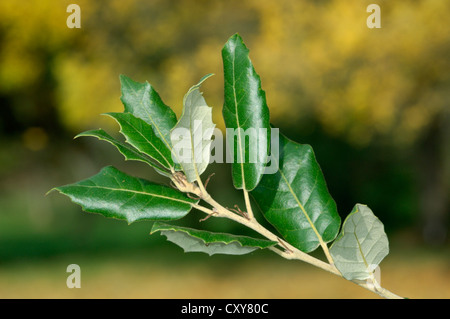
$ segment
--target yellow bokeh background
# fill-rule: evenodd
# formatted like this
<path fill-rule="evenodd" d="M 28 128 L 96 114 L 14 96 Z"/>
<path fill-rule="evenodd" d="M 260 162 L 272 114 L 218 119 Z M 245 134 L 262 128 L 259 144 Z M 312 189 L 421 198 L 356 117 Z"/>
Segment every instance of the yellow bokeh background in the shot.
<path fill-rule="evenodd" d="M 148 230 L 141 224 L 132 236 L 127 225 L 117 225 L 97 216 L 82 215 L 79 208 L 54 194 L 43 196 L 51 187 L 89 177 L 105 165 L 112 164 L 146 178 L 160 178 L 136 163 L 123 163 L 123 158 L 98 141 L 73 141 L 72 137 L 84 130 L 102 128 L 117 136 L 117 125 L 101 113 L 121 111 L 119 74 L 124 74 L 137 81 L 151 83 L 163 100 L 180 117 L 184 93 L 205 74 L 214 73 L 201 87 L 206 100 L 213 108 L 213 120 L 222 131 L 223 73 L 221 51 L 227 39 L 238 32 L 250 50 L 250 56 L 266 93 L 272 124 L 300 143 L 312 143 L 342 217 L 347 214 L 357 200 L 379 209 L 375 212 L 385 223 L 393 246 L 383 274 L 387 288 L 411 298 L 450 298 L 450 271 L 448 231 L 450 203 L 450 24 L 446 23 L 450 10 L 450 2 L 441 0 L 369 1 L 320 0 L 179 1 L 143 0 L 76 1 L 81 10 L 81 28 L 68 28 L 66 21 L 70 14 L 66 9 L 74 1 L 34 0 L 23 1 L 3 0 L 0 6 L 0 298 L 109 298 L 209 298 L 309 298 L 372 298 L 371 294 L 303 265 L 298 268 L 271 258 L 246 258 L 231 274 L 222 269 L 215 271 L 219 259 L 232 266 L 237 257 L 207 260 L 200 256 L 201 266 L 177 250 L 151 252 L 156 245 L 169 245 L 160 239 L 147 239 Z M 69 291 L 65 286 L 65 265 L 78 260 L 89 269 L 86 288 Z M 219 170 L 210 187 L 230 207 L 242 200 L 238 192 L 230 189 L 229 170 Z M 381 28 L 368 29 L 366 8 L 373 2 L 381 7 Z M 208 221 L 220 231 L 236 230 L 233 226 Z M 135 245 L 141 257 L 121 255 Z M 89 259 L 99 250 L 102 258 Z M 196 212 L 190 223 L 198 222 L 199 216 Z M 160 263 L 156 257 L 158 253 L 165 256 Z M 285 269 L 273 275 L 272 268 Z M 253 285 L 257 287 L 252 292 L 245 288 Z M 152 274 L 138 272 L 144 267 Z M 293 281 L 306 288 L 298 290 Z"/>

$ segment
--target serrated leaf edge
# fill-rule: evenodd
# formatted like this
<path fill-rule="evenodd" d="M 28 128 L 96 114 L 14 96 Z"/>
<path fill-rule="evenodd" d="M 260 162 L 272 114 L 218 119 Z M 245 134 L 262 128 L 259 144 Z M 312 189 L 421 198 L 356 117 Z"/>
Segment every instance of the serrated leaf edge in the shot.
<path fill-rule="evenodd" d="M 75 202 L 71 195 L 65 193 L 62 189 L 66 187 L 81 187 L 90 188 L 88 187 L 94 188 L 94 187 L 116 191 L 127 191 L 132 193 L 145 195 L 157 197 L 162 199 L 166 199 L 169 201 L 174 201 L 182 203 L 191 206 L 190 210 L 186 214 L 186 216 L 196 203 L 200 200 L 194 201 L 190 201 L 186 197 L 186 201 L 156 194 L 152 193 L 136 191 L 128 190 L 124 190 L 107 187 L 103 187 L 86 185 L 76 185 L 75 183 L 69 184 L 52 188 L 45 194 L 47 195 L 53 191 L 57 191 L 61 194 L 65 195 L 75 204 L 80 206 L 84 212 L 98 214 L 103 216 L 106 218 L 110 218 L 118 220 L 124 220 L 128 222 L 128 226 L 137 220 L 129 220 L 128 218 L 108 217 L 101 213 L 93 212 L 87 209 L 84 204 L 80 204 Z M 110 165 L 101 169 L 100 172 L 93 176 L 96 176 L 109 169 L 113 169 L 118 170 L 114 166 Z M 87 178 L 78 182 L 77 183 L 81 182 L 91 179 Z M 149 218 L 144 220 L 151 221 L 153 219 Z M 140 180 L 140 178 L 132 177 Z M 163 184 L 159 186 L 164 186 Z"/>
<path fill-rule="evenodd" d="M 113 116 L 116 114 L 124 114 L 126 113 L 121 113 L 109 112 L 107 113 L 103 113 L 102 115 L 108 116 L 115 120 L 119 126 L 120 130 L 119 131 L 125 138 L 126 142 L 138 151 L 150 157 L 156 161 L 164 167 L 168 169 L 174 169 L 174 167 L 169 163 L 165 157 L 153 143 L 136 128 L 132 127 L 151 145 L 166 162 L 167 166 L 158 160 L 154 158 L 150 155 L 146 153 L 139 151 L 129 139 L 126 134 L 124 134 L 122 127 L 122 126 L 118 120 Z M 137 119 L 142 120 L 129 113 L 127 114 L 129 114 Z M 155 137 L 161 140 L 162 142 L 161 138 L 155 135 Z M 145 124 L 149 124 L 145 122 L 144 120 Z M 163 141 L 164 145 L 167 145 L 164 143 Z"/>
<path fill-rule="evenodd" d="M 153 162 L 153 158 L 150 157 L 146 154 L 141 152 L 131 145 L 123 142 L 116 139 L 110 135 L 103 129 L 99 128 L 98 130 L 90 130 L 80 133 L 73 138 L 76 139 L 82 137 L 94 137 L 100 140 L 107 142 L 115 147 L 124 157 L 126 161 L 133 160 L 142 162 L 147 164 L 152 167 L 161 175 L 170 178 L 171 174 Z M 127 149 L 132 152 L 138 157 L 141 159 L 129 159 L 124 153 L 120 151 L 118 145 Z M 110 137 L 113 141 L 103 138 L 94 133 L 101 132 L 106 134 L 109 139 Z M 155 161 L 159 163 L 156 159 Z"/>
<path fill-rule="evenodd" d="M 263 239 L 259 239 L 247 236 L 241 235 L 237 235 L 226 233 L 215 233 L 203 230 L 200 230 L 186 227 L 176 226 L 170 225 L 165 223 L 155 222 L 150 233 L 150 235 L 158 231 L 172 231 L 176 232 L 180 231 L 185 233 L 190 236 L 200 240 L 206 245 L 216 243 L 222 243 L 226 245 L 236 242 L 243 247 L 253 247 L 257 249 L 265 249 L 273 246 L 279 243 Z M 211 241 L 209 242 L 202 238 L 189 233 L 189 229 L 197 232 L 201 232 L 210 233 L 229 236 L 236 237 L 240 237 L 248 239 L 267 242 L 272 244 L 264 247 L 262 246 L 258 246 L 244 245 L 237 239 L 233 239 L 228 242 L 222 240 L 216 241 Z"/>

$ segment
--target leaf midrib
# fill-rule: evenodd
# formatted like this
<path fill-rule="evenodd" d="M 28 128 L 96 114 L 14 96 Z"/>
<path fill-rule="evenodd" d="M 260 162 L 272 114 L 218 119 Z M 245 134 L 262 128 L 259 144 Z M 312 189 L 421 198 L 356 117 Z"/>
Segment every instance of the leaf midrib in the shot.
<path fill-rule="evenodd" d="M 233 91 L 233 95 L 235 108 L 235 112 L 236 122 L 238 130 L 238 144 L 239 146 L 240 164 L 242 180 L 242 186 L 246 191 L 246 184 L 244 172 L 244 164 L 242 147 L 241 136 L 241 130 L 238 128 L 241 128 L 239 120 L 238 111 L 238 105 L 236 93 L 236 80 L 235 67 L 236 49 L 236 45 L 233 52 L 232 70 L 233 76 L 233 81 L 232 85 Z"/>
<path fill-rule="evenodd" d="M 128 121 L 128 125 L 130 125 L 146 142 L 151 145 L 151 146 L 161 157 L 167 164 L 169 169 L 173 166 L 168 162 L 168 161 L 166 158 L 160 151 L 151 141 L 147 139 L 147 137 L 143 135 L 141 131 L 136 128 L 136 127 L 132 125 L 132 123 Z M 122 127 L 123 126 L 119 123 L 122 134 L 123 132 Z M 132 144 L 128 137 L 127 135 L 127 141 L 131 144 Z"/>
<path fill-rule="evenodd" d="M 363 260 L 365 266 L 369 273 L 370 273 L 369 268 L 369 266 L 364 253 L 363 253 L 361 244 L 356 234 L 356 230 L 357 226 L 355 223 L 354 219 L 352 218 L 351 220 L 354 227 L 354 229 L 353 234 L 356 240 L 358 247 L 360 253 Z M 359 208 L 356 209 L 355 214 L 359 212 Z M 370 230 L 368 230 L 368 235 L 370 232 Z M 373 228 L 373 225 L 372 226 Z M 372 247 L 373 249 L 373 246 Z"/>
<path fill-rule="evenodd" d="M 194 171 L 197 179 L 201 179 L 200 178 L 198 171 L 196 160 L 195 148 L 194 143 L 194 139 L 192 125 L 192 110 L 193 112 L 192 105 L 189 109 L 189 119 L 188 117 L 189 124 L 189 128 L 191 147 L 191 151 L 192 149 L 191 156 L 191 160 L 193 164 Z"/>
<path fill-rule="evenodd" d="M 323 241 L 322 237 L 317 230 L 314 224 L 310 218 L 304 207 L 296 195 L 292 187 L 288 181 L 286 177 L 280 167 L 279 172 L 280 174 L 289 189 L 289 191 L 294 198 L 305 217 L 316 235 L 319 241 L 320 245 L 324 245 L 325 244 Z"/>
<path fill-rule="evenodd" d="M 246 235 L 238 235 L 222 233 L 212 233 L 207 231 L 194 229 L 184 228 L 179 228 L 159 223 L 152 229 L 151 233 L 158 231 L 182 232 L 188 235 L 203 241 L 206 244 L 222 243 L 223 244 L 228 245 L 234 242 L 238 243 L 243 247 L 250 247 L 263 249 L 277 244 L 277 242 L 245 236 Z M 208 239 L 200 236 L 199 233 L 210 233 L 220 237 L 220 239 Z M 223 236 L 229 237 L 228 240 L 224 239 Z"/>
<path fill-rule="evenodd" d="M 125 189 L 120 189 L 109 187 L 104 186 L 100 186 L 94 185 L 96 186 L 84 185 L 70 185 L 70 187 L 92 188 L 114 191 L 127 192 L 129 193 L 138 194 L 139 194 L 147 196 L 151 196 L 155 197 L 183 203 L 188 204 L 192 206 L 193 204 L 192 202 L 186 201 L 179 199 L 174 199 L 176 198 L 161 195 L 147 192 L 133 190 Z"/>
<path fill-rule="evenodd" d="M 188 92 L 185 96 L 183 100 L 184 110 L 181 118 L 176 127 L 185 120 L 187 122 L 190 139 L 191 156 L 191 160 L 192 168 L 187 168 L 187 169 L 191 170 L 193 169 L 197 180 L 200 179 L 200 176 L 196 159 L 196 155 L 194 142 L 194 138 L 195 134 L 193 126 L 196 119 L 194 117 L 194 111 L 200 108 L 209 108 L 208 104 L 202 104 L 194 106 L 193 107 L 192 96 L 189 104 L 186 102 L 193 92 L 200 89 L 200 85 L 203 81 L 198 84 L 190 88 Z M 201 158 L 203 161 L 203 131 L 199 131 L 202 137 L 201 152 Z M 184 169 L 186 170 L 186 165 L 182 165 Z"/>
<path fill-rule="evenodd" d="M 152 124 L 156 129 L 158 132 L 160 137 L 166 145 L 171 152 L 175 154 L 175 157 L 177 157 L 176 152 L 172 152 L 172 148 L 170 142 L 169 144 L 160 130 L 158 126 L 154 121 L 151 115 L 146 109 L 144 103 L 144 93 L 140 99 L 138 94 L 136 90 L 133 87 L 129 86 L 133 92 L 135 96 L 139 99 L 139 102 L 145 111 Z M 149 83 L 145 84 L 145 88 L 144 91 L 148 91 Z"/>
<path fill-rule="evenodd" d="M 160 172 L 166 174 L 166 171 L 161 167 L 153 162 L 153 158 L 145 153 L 139 151 L 133 147 L 111 137 L 110 136 L 98 135 L 97 134 L 107 133 L 100 129 L 101 130 L 94 130 L 81 133 L 76 136 L 88 136 L 95 137 L 101 140 L 108 142 L 117 148 L 122 155 L 127 159 L 131 159 L 121 151 L 117 146 L 120 146 L 124 148 L 128 151 L 134 154 L 137 158 L 132 160 L 138 160 L 148 164 Z"/>

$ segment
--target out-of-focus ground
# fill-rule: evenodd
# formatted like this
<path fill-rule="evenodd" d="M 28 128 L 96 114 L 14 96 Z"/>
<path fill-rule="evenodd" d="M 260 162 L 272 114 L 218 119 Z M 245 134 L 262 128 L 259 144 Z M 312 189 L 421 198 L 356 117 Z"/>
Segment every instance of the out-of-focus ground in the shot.
<path fill-rule="evenodd" d="M 168 185 L 167 181 L 142 163 L 125 162 L 112 146 L 92 138 L 72 139 L 80 132 L 101 127 L 118 138 L 118 126 L 100 113 L 122 111 L 119 75 L 124 74 L 139 82 L 148 81 L 179 117 L 184 93 L 205 74 L 216 73 L 202 87 L 205 99 L 213 109 L 213 121 L 224 131 L 222 115 L 223 91 L 222 48 L 230 36 L 239 32 L 250 51 L 250 56 L 266 94 L 272 124 L 292 140 L 311 145 L 343 221 L 356 203 L 367 204 L 384 224 L 390 243 L 390 253 L 382 263 L 382 286 L 396 293 L 411 298 L 450 298 L 450 198 L 450 40 L 450 1 L 436 0 L 377 1 L 381 9 L 381 29 L 367 28 L 369 0 L 350 2 L 341 1 L 263 0 L 196 1 L 142 0 L 76 1 L 81 10 L 81 29 L 72 29 L 67 26 L 69 0 L 2 0 L 0 4 L 0 298 L 372 298 L 376 296 L 351 283 L 299 262 L 287 261 L 264 251 L 238 257 L 185 254 L 159 236 L 149 236 L 151 223 L 127 224 L 86 213 L 57 192 L 44 195 L 53 187 L 75 182 L 97 173 L 103 166 L 112 165 L 129 174 Z M 208 186 L 210 193 L 224 206 L 243 205 L 242 193 L 233 188 L 229 165 L 212 164 L 204 174 L 217 173 Z M 241 233 L 243 228 L 212 218 L 202 223 L 197 221 L 204 216 L 194 211 L 178 223 L 222 232 Z M 73 263 L 81 265 L 82 289 L 67 289 L 66 266 Z"/>
<path fill-rule="evenodd" d="M 378 298 L 378 296 L 352 283 L 300 262 L 284 260 L 275 256 L 263 256 L 259 254 L 243 257 L 209 257 L 200 256 L 195 261 L 190 258 L 188 262 L 181 251 L 173 252 L 169 255 L 160 250 L 155 252 L 149 250 L 130 255 L 105 255 L 87 256 L 75 255 L 9 264 L 0 267 L 0 298 L 186 298 L 285 298 L 289 299 L 312 298 Z M 449 253 L 445 256 L 433 252 L 398 248 L 382 263 L 381 272 L 382 285 L 393 292 L 408 298 L 450 298 L 450 264 Z M 81 288 L 67 288 L 66 279 L 69 274 L 65 272 L 68 263 L 77 263 L 81 268 Z"/>

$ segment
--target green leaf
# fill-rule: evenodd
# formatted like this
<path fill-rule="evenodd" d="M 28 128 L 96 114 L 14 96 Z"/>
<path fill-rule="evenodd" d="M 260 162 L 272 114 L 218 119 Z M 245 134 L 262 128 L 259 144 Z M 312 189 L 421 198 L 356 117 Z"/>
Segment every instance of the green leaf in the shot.
<path fill-rule="evenodd" d="M 334 239 L 339 231 L 340 221 L 335 202 L 328 191 L 323 174 L 316 160 L 312 147 L 308 145 L 299 144 L 280 134 L 279 145 L 280 152 L 279 156 L 278 171 L 273 174 L 266 174 L 255 190 L 251 193 L 267 220 L 278 230 L 285 240 L 297 248 L 305 252 L 310 252 L 316 249 L 320 244 L 324 244 Z"/>
<path fill-rule="evenodd" d="M 152 235 L 155 231 L 160 231 L 162 235 L 166 236 L 168 240 L 183 248 L 185 252 L 203 252 L 210 255 L 219 254 L 240 255 L 249 253 L 257 249 L 264 249 L 276 245 L 277 242 L 254 238 L 223 233 L 215 233 L 207 231 L 191 229 L 191 228 L 176 226 L 160 223 L 154 223 L 151 232 Z"/>
<path fill-rule="evenodd" d="M 127 175 L 111 166 L 104 168 L 97 174 L 85 180 L 72 184 L 55 188 L 57 191 L 70 197 L 73 202 L 82 206 L 83 210 L 93 213 L 98 213 L 108 217 L 125 220 L 130 223 L 140 220 L 174 220 L 179 219 L 188 214 L 194 204 L 198 202 L 171 188 Z"/>
<path fill-rule="evenodd" d="M 374 215 L 370 208 L 365 205 L 357 204 L 344 221 L 341 233 L 329 250 L 334 261 L 335 265 L 344 277 L 349 280 L 364 280 L 371 277 L 374 270 L 389 252 L 389 245 L 387 236 L 384 230 L 384 226 L 380 220 Z"/>
<path fill-rule="evenodd" d="M 149 156 L 158 162 L 167 169 L 173 169 L 174 165 L 171 154 L 171 152 L 167 147 L 155 134 L 151 126 L 146 122 L 141 119 L 136 117 L 130 113 L 107 113 L 105 114 L 116 120 L 120 126 L 120 131 L 125 137 L 127 142 L 141 152 Z"/>
<path fill-rule="evenodd" d="M 171 139 L 175 156 L 179 162 L 189 182 L 195 181 L 205 170 L 209 164 L 211 140 L 215 125 L 212 121 L 212 108 L 208 106 L 199 89 L 202 83 L 213 74 L 208 74 L 201 79 L 199 83 L 190 88 L 183 100 L 183 112 L 181 118 L 171 132 Z"/>
<path fill-rule="evenodd" d="M 171 150 L 170 131 L 176 125 L 177 121 L 176 115 L 171 108 L 164 104 L 159 95 L 148 82 L 142 83 L 136 82 L 124 75 L 121 75 L 120 78 L 122 95 L 121 98 L 125 108 L 125 112 L 128 112 L 150 124 L 156 135 L 162 140 L 169 150 Z"/>
<path fill-rule="evenodd" d="M 244 189 L 249 191 L 255 188 L 263 175 L 269 149 L 270 133 L 269 112 L 266 102 L 265 92 L 261 88 L 260 77 L 256 72 L 249 57 L 249 51 L 238 34 L 230 38 L 223 48 L 222 53 L 224 68 L 224 97 L 223 116 L 227 129 L 227 139 L 230 147 L 233 151 L 232 177 L 234 186 L 238 189 Z M 235 137 L 229 134 L 230 129 L 234 129 Z M 246 136 L 250 136 L 247 143 Z"/>
<path fill-rule="evenodd" d="M 97 130 L 92 130 L 88 131 L 78 134 L 75 138 L 86 136 L 96 137 L 100 140 L 106 141 L 116 147 L 120 153 L 124 156 L 126 160 L 134 160 L 143 162 L 149 165 L 155 169 L 158 173 L 169 178 L 171 174 L 163 169 L 163 168 L 155 164 L 147 155 L 142 153 L 131 146 L 115 139 L 102 129 Z"/>

